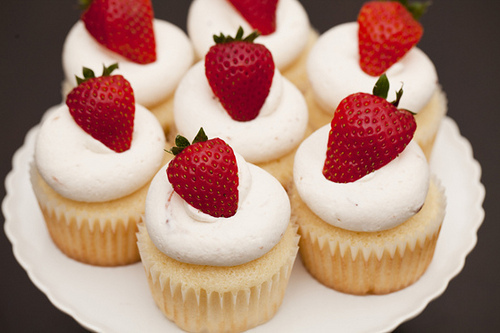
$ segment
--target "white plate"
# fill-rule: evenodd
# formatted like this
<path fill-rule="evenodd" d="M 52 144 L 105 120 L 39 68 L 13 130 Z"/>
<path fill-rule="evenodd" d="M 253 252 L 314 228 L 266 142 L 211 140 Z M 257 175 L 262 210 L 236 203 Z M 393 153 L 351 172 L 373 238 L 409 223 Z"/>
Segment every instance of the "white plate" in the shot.
<path fill-rule="evenodd" d="M 481 169 L 479 163 L 473 159 L 471 146 L 465 138 L 461 137 L 456 122 L 446 117 L 436 142 L 431 167 L 444 184 L 448 198 L 447 213 L 431 265 L 418 282 L 403 290 L 384 296 L 355 296 L 338 293 L 319 284 L 306 272 L 300 260 L 296 262 L 283 304 L 274 318 L 251 332 L 300 332 L 311 331 L 318 332 L 335 331 L 364 332 L 391 331 L 403 322 L 421 313 L 429 302 L 443 293 L 451 279 L 462 270 L 467 254 L 476 246 L 477 231 L 484 218 L 483 202 L 485 191 L 480 181 Z M 94 331 L 125 333 L 143 331 L 147 328 L 147 332 L 181 332 L 178 328 L 164 317 L 152 301 L 141 263 L 119 268 L 102 268 L 85 265 L 67 258 L 53 244 L 46 229 L 30 185 L 28 168 L 32 158 L 34 142 L 38 126 L 28 132 L 24 145 L 15 153 L 13 160 L 13 169 L 5 179 L 7 195 L 1 206 L 5 217 L 5 231 L 13 246 L 14 255 L 37 287 L 44 292 L 55 306 L 72 316 L 83 326 Z"/>

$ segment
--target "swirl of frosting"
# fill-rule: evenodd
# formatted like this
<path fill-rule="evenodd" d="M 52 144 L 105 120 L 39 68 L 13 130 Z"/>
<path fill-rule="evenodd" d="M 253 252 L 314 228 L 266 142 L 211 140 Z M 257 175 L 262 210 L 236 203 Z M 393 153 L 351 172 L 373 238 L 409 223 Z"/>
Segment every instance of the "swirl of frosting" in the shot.
<path fill-rule="evenodd" d="M 157 174 L 152 182 L 147 195 L 145 213 L 145 221 L 148 232 L 152 241 L 159 250 L 171 258 L 182 262 L 199 265 L 222 266 L 233 266 L 243 264 L 261 257 L 273 248 L 281 239 L 289 223 L 291 210 L 288 196 L 278 181 L 264 170 L 250 163 L 246 163 L 242 156 L 236 153 L 239 181 L 239 202 L 236 214 L 228 218 L 215 218 L 193 208 L 182 199 L 173 189 L 167 178 L 166 171 L 168 165 L 164 166 Z"/>
<path fill-rule="evenodd" d="M 329 123 L 317 130 L 301 144 L 296 154 L 294 168 L 294 182 L 301 198 L 316 215 L 329 224 L 348 230 L 366 232 L 371 232 L 389 229 L 401 224 L 420 210 L 425 200 L 429 184 L 429 169 L 425 156 L 417 143 L 412 140 L 400 155 L 383 167 L 352 183 L 336 183 L 328 180 L 323 176 L 322 171 L 325 159 L 329 132 L 331 127 Z"/>
<path fill-rule="evenodd" d="M 307 71 L 314 95 L 317 101 L 324 110 L 332 114 L 342 99 L 352 93 L 357 92 L 371 93 L 374 85 L 378 78 L 366 74 L 359 65 L 358 42 L 358 22 L 350 22 L 335 26 L 320 36 L 310 53 L 307 64 Z M 386 74 L 390 81 L 390 91 L 387 99 L 391 101 L 396 99 L 396 91 L 403 87 L 404 93 L 398 107 L 417 113 L 428 103 L 437 87 L 438 81 L 436 70 L 431 60 L 419 49 L 414 47 L 401 59 L 387 70 Z"/>
<path fill-rule="evenodd" d="M 304 135 L 307 125 L 308 115 L 307 106 L 303 97 L 296 87 L 280 74 L 276 68 L 269 94 L 258 116 L 253 120 L 244 122 L 236 121 L 231 118 L 212 91 L 205 75 L 204 61 L 200 61 L 192 67 L 180 82 L 174 98 L 174 117 L 179 134 L 192 139 L 202 126 L 209 137 L 219 137 L 223 139 L 247 160 L 252 163 L 266 162 L 282 156 L 291 151 L 298 146 Z"/>
<path fill-rule="evenodd" d="M 162 164 L 165 154 L 164 150 L 166 142 L 163 130 L 153 114 L 145 108 L 136 104 L 134 127 L 130 149 L 121 153 L 117 153 L 107 147 L 99 141 L 93 138 L 77 125 L 65 104 L 62 104 L 45 116 L 39 131 L 35 148 L 35 164 L 41 176 L 54 190 L 63 196 L 72 200 L 87 202 L 103 202 L 119 198 L 132 193 L 150 181 Z"/>
<path fill-rule="evenodd" d="M 198 57 L 202 58 L 213 44 L 213 35 L 219 35 L 222 31 L 223 35 L 234 35 L 240 26 L 248 33 L 254 30 L 228 0 L 194 0 L 189 9 L 187 23 L 187 30 Z M 283 71 L 299 56 L 306 46 L 310 29 L 309 19 L 305 10 L 298 0 L 280 0 L 277 7 L 276 18 L 276 31 L 269 35 L 259 37 L 257 42 L 265 45 L 272 53 L 276 66 Z"/>
<path fill-rule="evenodd" d="M 168 98 L 174 91 L 179 81 L 192 64 L 194 60 L 194 52 L 190 41 L 185 33 L 181 29 L 166 21 L 155 19 L 153 25 L 155 33 L 157 58 L 155 62 L 148 64 L 139 64 L 129 60 L 99 44 L 87 31 L 84 24 L 81 20 L 74 25 L 68 34 L 64 43 L 62 55 L 62 62 L 66 80 L 72 87 L 76 86 L 75 75 L 81 76 L 83 66 L 90 68 L 99 74 L 104 64 L 108 66 L 114 63 L 118 63 L 119 67 L 113 74 L 123 74 L 131 84 L 134 91 L 136 102 L 147 107 L 152 107 Z"/>

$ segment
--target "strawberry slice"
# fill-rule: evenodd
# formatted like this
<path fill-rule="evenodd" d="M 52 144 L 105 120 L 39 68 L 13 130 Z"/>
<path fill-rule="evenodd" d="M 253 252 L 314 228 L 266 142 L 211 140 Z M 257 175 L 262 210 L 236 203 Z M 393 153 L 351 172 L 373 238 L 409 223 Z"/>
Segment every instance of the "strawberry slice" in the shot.
<path fill-rule="evenodd" d="M 128 150 L 131 145 L 134 125 L 135 109 L 135 100 L 132 88 L 127 80 L 122 75 L 111 75 L 111 72 L 119 66 L 116 64 L 106 68 L 105 66 L 101 77 L 95 77 L 94 72 L 87 68 L 83 68 L 84 78 L 77 78 L 78 84 L 68 95 L 66 101 L 70 113 L 77 124 L 87 133 L 97 140 L 101 142 L 109 148 L 117 152 L 122 152 Z"/>
<path fill-rule="evenodd" d="M 205 58 L 205 73 L 212 91 L 219 100 L 224 108 L 235 121 L 248 121 L 257 117 L 269 93 L 274 74 L 275 66 L 271 53 L 264 45 L 253 42 L 259 35 L 256 31 L 243 39 L 243 29 L 240 27 L 235 37 L 224 36 L 221 32 L 220 36 L 213 36 L 216 44 L 211 47 Z"/>
<path fill-rule="evenodd" d="M 417 20 L 425 11 L 428 4 L 417 3 L 405 6 L 399 2 L 395 1 L 372 1 L 364 4 L 359 12 L 357 21 L 359 26 L 358 37 L 359 47 L 360 65 L 363 71 L 372 76 L 379 76 L 405 55 L 410 49 L 418 43 L 422 36 L 423 32 L 423 28 Z"/>
<path fill-rule="evenodd" d="M 175 192 L 193 207 L 214 217 L 231 217 L 236 213 L 238 206 L 238 188 L 239 182 L 236 158 L 231 147 L 220 138 L 209 139 L 201 128 L 192 144 L 185 138 L 179 135 L 176 139 L 176 146 L 171 151 L 175 156 L 167 168 L 167 176 Z"/>
<path fill-rule="evenodd" d="M 334 114 L 329 135 L 326 157 L 323 169 L 323 173 L 326 178 L 337 183 L 347 183 L 355 181 L 384 166 L 398 156 L 405 148 L 412 138 L 416 129 L 416 124 L 413 114 L 406 110 L 396 108 L 402 95 L 402 89 L 398 93 L 396 102 L 390 103 L 386 100 L 389 83 L 384 73 L 377 83 L 374 89 L 374 94 L 356 93 L 348 96 L 341 101 Z"/>
<path fill-rule="evenodd" d="M 240 13 L 246 21 L 250 24 L 253 29 L 258 30 L 261 35 L 268 35 L 276 31 L 276 13 L 278 0 L 228 0 Z"/>
<path fill-rule="evenodd" d="M 134 62 L 141 64 L 147 64 L 156 61 L 156 44 L 153 27 L 154 14 L 150 0 L 84 0 L 86 8 L 81 17 L 89 33 L 101 44 L 110 50 L 117 53 Z"/>

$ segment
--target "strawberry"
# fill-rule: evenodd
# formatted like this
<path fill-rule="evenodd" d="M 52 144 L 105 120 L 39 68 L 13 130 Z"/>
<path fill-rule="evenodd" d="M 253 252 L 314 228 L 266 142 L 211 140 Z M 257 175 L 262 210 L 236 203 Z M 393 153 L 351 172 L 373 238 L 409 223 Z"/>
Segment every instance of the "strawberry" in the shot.
<path fill-rule="evenodd" d="M 87 8 L 83 13 L 81 18 L 90 34 L 101 44 L 110 50 L 117 53 L 134 62 L 141 64 L 147 64 L 156 61 L 156 45 L 153 27 L 153 21 L 154 17 L 151 0 L 84 0 L 87 4 Z"/>
<path fill-rule="evenodd" d="M 239 182 L 236 158 L 231 147 L 220 138 L 208 139 L 201 128 L 192 144 L 185 138 L 179 135 L 176 139 L 176 146 L 171 151 L 175 156 L 167 168 L 167 176 L 175 192 L 193 207 L 214 217 L 230 217 L 235 214 L 238 206 L 238 188 Z"/>
<path fill-rule="evenodd" d="M 239 121 L 248 121 L 257 117 L 269 93 L 274 73 L 275 66 L 271 53 L 264 45 L 252 42 L 260 35 L 255 31 L 244 39 L 241 26 L 235 37 L 224 36 L 221 32 L 220 36 L 213 36 L 216 44 L 211 47 L 205 58 L 205 73 L 212 91 L 219 100 L 224 108 L 233 119 Z"/>
<path fill-rule="evenodd" d="M 390 104 L 386 99 L 389 83 L 384 73 L 377 83 L 372 94 L 362 93 L 356 93 L 348 96 L 340 102 L 334 114 L 329 135 L 326 157 L 323 169 L 323 173 L 326 178 L 337 183 L 346 183 L 355 181 L 382 167 L 391 161 L 403 151 L 412 138 L 416 128 L 416 124 L 413 114 L 407 110 L 397 109 L 397 105 L 402 95 L 402 88 L 397 94 L 397 100 Z"/>
<path fill-rule="evenodd" d="M 68 95 L 66 101 L 70 113 L 77 124 L 87 133 L 97 140 L 101 142 L 109 148 L 117 152 L 122 152 L 127 150 L 131 147 L 132 135 L 134 126 L 135 106 L 135 100 L 133 92 L 129 82 L 122 75 L 111 75 L 111 72 L 119 66 L 116 63 L 108 68 L 104 67 L 103 76 L 99 77 L 95 77 L 94 72 L 87 68 L 83 69 L 84 79 L 77 78 L 79 85 L 72 90 Z"/>
<path fill-rule="evenodd" d="M 229 0 L 229 1 L 250 25 L 254 29 L 259 31 L 263 35 L 268 35 L 276 31 L 276 13 L 278 0 Z"/>
<path fill-rule="evenodd" d="M 405 3 L 406 7 L 401 3 L 396 1 L 372 1 L 364 4 L 359 12 L 357 21 L 359 26 L 358 34 L 360 65 L 363 71 L 372 76 L 379 76 L 405 55 L 410 49 L 418 43 L 422 36 L 423 32 L 423 28 L 417 20 L 425 10 L 428 4 L 419 4 L 408 5 L 406 1 L 400 1 Z"/>

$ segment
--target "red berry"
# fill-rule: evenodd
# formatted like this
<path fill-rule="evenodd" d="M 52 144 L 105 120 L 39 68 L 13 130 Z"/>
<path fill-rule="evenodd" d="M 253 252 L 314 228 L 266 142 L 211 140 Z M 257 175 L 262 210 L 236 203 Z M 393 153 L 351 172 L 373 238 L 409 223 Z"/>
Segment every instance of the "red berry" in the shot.
<path fill-rule="evenodd" d="M 394 1 L 374 1 L 363 4 L 357 19 L 359 26 L 358 37 L 359 45 L 360 65 L 364 72 L 373 76 L 379 76 L 405 55 L 412 47 L 418 43 L 423 33 L 423 29 L 421 25 L 401 3 Z"/>
<path fill-rule="evenodd" d="M 181 148 L 180 153 L 173 150 L 176 155 L 167 168 L 167 176 L 175 192 L 193 207 L 205 213 L 215 217 L 231 217 L 236 213 L 238 206 L 238 186 L 239 182 L 236 158 L 231 147 L 219 137 L 205 141 L 199 141 Z"/>
<path fill-rule="evenodd" d="M 86 75 L 87 79 L 82 82 L 68 94 L 66 101 L 70 113 L 77 124 L 87 133 L 97 140 L 101 142 L 109 148 L 117 152 L 122 152 L 127 150 L 131 147 L 132 135 L 134 126 L 135 106 L 135 101 L 132 89 L 129 82 L 122 75 L 116 75 L 96 77 L 92 74 L 90 78 Z"/>
<path fill-rule="evenodd" d="M 154 14 L 150 0 L 90 0 L 92 1 L 87 9 L 82 15 L 81 19 L 85 24 L 87 30 L 98 42 L 110 50 L 119 54 L 136 63 L 145 64 L 156 61 L 156 45 L 153 27 Z"/>
<path fill-rule="evenodd" d="M 405 148 L 412 138 L 416 129 L 416 123 L 413 114 L 407 110 L 399 109 L 384 98 L 366 93 L 355 93 L 342 100 L 336 110 L 332 121 L 329 136 L 326 157 L 323 169 L 323 173 L 326 178 L 334 182 L 341 183 L 353 182 L 382 167 L 398 156 Z"/>
<path fill-rule="evenodd" d="M 224 108 L 233 119 L 239 121 L 248 121 L 257 117 L 269 93 L 274 73 L 275 67 L 271 52 L 263 45 L 252 42 L 258 35 L 254 33 L 244 39 L 241 38 L 243 33 L 241 28 L 235 38 L 222 36 L 213 38 L 218 41 L 210 49 L 205 58 L 205 73 L 212 91 L 219 100 Z"/>
<path fill-rule="evenodd" d="M 260 34 L 267 35 L 276 31 L 276 12 L 278 0 L 229 0 L 235 8 L 239 11 L 246 21 L 250 24 L 253 29 L 258 30 Z"/>

